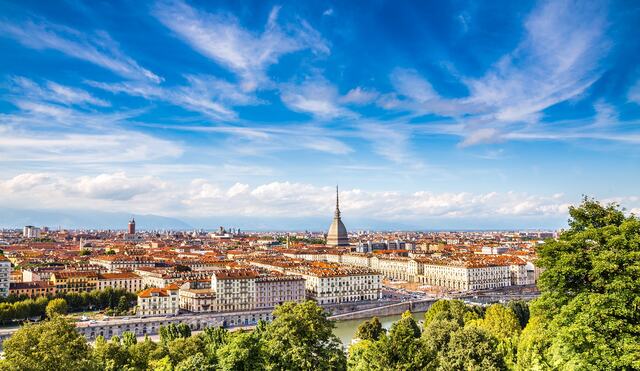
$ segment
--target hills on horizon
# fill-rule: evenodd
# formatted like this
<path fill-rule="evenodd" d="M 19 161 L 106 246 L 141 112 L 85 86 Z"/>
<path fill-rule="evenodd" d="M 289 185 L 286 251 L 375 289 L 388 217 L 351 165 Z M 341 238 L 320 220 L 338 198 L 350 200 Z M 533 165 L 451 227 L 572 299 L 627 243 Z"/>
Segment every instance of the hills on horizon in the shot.
<path fill-rule="evenodd" d="M 48 210 L 14 209 L 2 208 L 0 212 L 0 228 L 21 228 L 26 225 L 47 226 L 52 229 L 103 229 L 126 230 L 128 219 L 135 217 L 137 230 L 191 230 L 196 229 L 215 230 L 220 226 L 236 228 L 248 231 L 326 231 L 331 221 L 331 215 L 325 218 L 319 217 L 282 218 L 262 217 L 213 216 L 205 218 L 171 217 L 149 214 L 142 214 L 88 210 Z M 441 218 L 429 218 L 419 223 L 410 221 L 380 220 L 348 216 L 343 214 L 343 218 L 348 230 L 378 230 L 382 231 L 403 230 L 425 231 L 430 230 L 553 230 L 565 227 L 566 219 L 551 220 L 538 218 L 531 218 L 515 220 L 505 220 L 486 218 L 463 219 Z"/>

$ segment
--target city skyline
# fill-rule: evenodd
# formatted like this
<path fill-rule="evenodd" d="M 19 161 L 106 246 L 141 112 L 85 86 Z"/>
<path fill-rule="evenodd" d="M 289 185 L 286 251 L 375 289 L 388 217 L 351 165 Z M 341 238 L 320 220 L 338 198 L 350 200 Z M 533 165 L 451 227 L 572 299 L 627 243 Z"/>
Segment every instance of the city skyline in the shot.
<path fill-rule="evenodd" d="M 349 229 L 472 229 L 565 228 L 568 205 L 579 204 L 582 194 L 626 206 L 629 212 L 640 213 L 639 174 L 640 108 L 639 42 L 631 25 L 640 23 L 640 6 L 623 2 L 527 2 L 400 4 L 387 2 L 303 4 L 263 2 L 237 4 L 172 1 L 86 4 L 71 1 L 54 4 L 27 2 L 0 4 L 0 47 L 3 51 L 0 76 L 0 226 L 13 227 L 39 223 L 53 226 L 86 222 L 124 225 L 133 214 L 143 229 L 146 215 L 160 224 L 199 228 L 232 225 L 243 229 L 326 230 L 334 210 L 334 184 L 340 183 L 340 210 Z"/>

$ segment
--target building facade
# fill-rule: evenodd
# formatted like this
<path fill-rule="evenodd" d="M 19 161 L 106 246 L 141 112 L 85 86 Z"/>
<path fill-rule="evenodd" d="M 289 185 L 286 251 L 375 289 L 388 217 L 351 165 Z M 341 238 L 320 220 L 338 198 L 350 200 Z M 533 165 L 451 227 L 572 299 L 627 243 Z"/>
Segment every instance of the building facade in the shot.
<path fill-rule="evenodd" d="M 260 276 L 256 271 L 248 269 L 230 269 L 217 271 L 212 274 L 211 281 L 211 289 L 216 297 L 216 309 L 221 312 L 232 311 L 244 311 L 254 309 L 256 296 L 256 279 Z"/>
<path fill-rule="evenodd" d="M 142 281 L 141 277 L 133 273 L 127 272 L 122 273 L 108 273 L 98 274 L 97 289 L 103 290 L 108 287 L 117 288 L 125 290 L 132 293 L 135 293 L 143 289 Z"/>
<path fill-rule="evenodd" d="M 255 282 L 256 286 L 256 291 L 255 308 L 260 309 L 271 308 L 289 301 L 296 302 L 301 302 L 305 300 L 305 281 L 302 276 L 288 275 L 276 276 L 264 276 L 257 278 Z"/>
<path fill-rule="evenodd" d="M 11 262 L 4 256 L 0 254 L 0 296 L 5 297 L 9 295 L 9 291 L 11 279 Z"/>
<path fill-rule="evenodd" d="M 179 311 L 179 289 L 176 285 L 172 285 L 165 288 L 149 288 L 140 292 L 137 301 L 136 315 L 141 316 L 157 316 L 176 315 Z"/>

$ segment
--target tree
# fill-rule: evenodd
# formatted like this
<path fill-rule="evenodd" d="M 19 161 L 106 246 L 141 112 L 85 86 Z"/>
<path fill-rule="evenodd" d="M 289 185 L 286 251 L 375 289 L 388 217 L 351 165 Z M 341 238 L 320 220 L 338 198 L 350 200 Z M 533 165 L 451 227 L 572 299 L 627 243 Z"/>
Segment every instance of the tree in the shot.
<path fill-rule="evenodd" d="M 484 319 L 478 321 L 479 326 L 487 331 L 499 340 L 503 340 L 518 336 L 521 330 L 520 323 L 514 312 L 510 309 L 500 304 L 492 304 L 486 311 Z"/>
<path fill-rule="evenodd" d="M 199 353 L 204 353 L 204 345 L 199 337 L 179 337 L 165 344 L 166 350 L 171 360 L 173 365 L 177 365 L 184 360 Z"/>
<path fill-rule="evenodd" d="M 392 324 L 389 333 L 388 339 L 389 341 L 388 346 L 389 352 L 387 353 L 390 358 L 389 363 L 396 369 L 421 369 L 423 365 L 415 363 L 421 359 L 417 356 L 421 348 L 421 344 L 419 340 L 421 333 L 419 326 L 409 311 L 407 311 L 403 314 L 401 319 Z"/>
<path fill-rule="evenodd" d="M 377 317 L 373 317 L 372 319 L 364 322 L 359 325 L 356 332 L 355 337 L 362 340 L 377 340 L 381 337 L 379 336 L 386 331 L 382 326 L 382 325 Z"/>
<path fill-rule="evenodd" d="M 124 331 L 122 335 L 122 344 L 127 348 L 131 347 L 137 343 L 137 339 L 136 334 L 130 331 Z"/>
<path fill-rule="evenodd" d="M 213 371 L 217 368 L 207 360 L 202 353 L 199 353 L 189 357 L 182 361 L 175 367 L 175 371 Z"/>
<path fill-rule="evenodd" d="M 14 333 L 10 338 L 3 342 L 4 360 L 2 365 L 8 369 L 41 371 L 54 370 L 90 370 L 95 367 L 90 356 L 90 350 L 85 338 L 76 331 L 74 324 L 60 317 L 54 317 L 53 319 L 37 324 L 27 324 Z"/>
<path fill-rule="evenodd" d="M 312 300 L 301 303 L 288 302 L 277 307 L 274 311 L 275 320 L 268 325 L 268 329 L 264 335 L 268 367 L 280 370 L 346 370 L 346 360 L 340 340 L 333 334 L 334 324 L 328 318 L 328 314 Z"/>
<path fill-rule="evenodd" d="M 123 347 L 118 336 L 114 336 L 110 341 L 106 341 L 101 335 L 96 340 L 93 350 L 93 357 L 97 362 L 100 369 L 109 371 L 122 370 L 128 361 L 129 355 L 126 348 Z"/>
<path fill-rule="evenodd" d="M 183 323 L 177 324 L 172 323 L 165 326 L 161 326 L 159 330 L 160 339 L 162 343 L 164 343 L 180 338 L 186 338 L 191 336 L 191 331 L 188 325 Z"/>
<path fill-rule="evenodd" d="M 217 350 L 218 368 L 226 371 L 243 370 L 245 371 L 260 370 L 265 368 L 264 351 L 262 346 L 262 342 L 258 335 L 254 333 L 239 333 L 234 335 L 228 343 Z"/>
<path fill-rule="evenodd" d="M 432 321 L 425 328 L 421 338 L 422 348 L 422 353 L 425 359 L 425 369 L 438 369 L 440 359 L 439 355 L 447 349 L 452 334 L 459 330 L 462 326 L 457 321 L 440 318 Z"/>
<path fill-rule="evenodd" d="M 149 367 L 149 362 L 151 359 L 151 355 L 154 354 L 157 349 L 158 345 L 154 342 L 148 337 L 145 337 L 144 341 L 138 342 L 128 347 L 129 358 L 128 363 L 129 366 L 137 370 L 147 370 Z"/>
<path fill-rule="evenodd" d="M 640 300 L 640 220 L 632 215 L 627 217 L 618 205 L 611 204 L 604 206 L 597 201 L 585 198 L 580 206 L 569 208 L 569 229 L 560 234 L 558 240 L 550 240 L 538 248 L 538 265 L 544 269 L 538 284 L 542 295 L 531 304 L 531 317 L 539 317 L 535 326 L 547 329 L 548 349 L 542 353 L 553 368 L 596 369 L 618 370 L 640 368 L 640 313 L 638 304 Z M 520 349 L 539 352 L 536 346 L 522 343 Z M 535 359 L 538 354 L 530 355 L 522 354 L 523 359 Z M 544 345 L 543 341 L 537 341 L 533 344 Z"/>
<path fill-rule="evenodd" d="M 446 370 L 503 370 L 507 368 L 497 347 L 497 340 L 484 330 L 478 327 L 472 325 L 463 327 L 452 333 L 448 344 L 446 348 L 439 357 L 440 367 Z"/>
<path fill-rule="evenodd" d="M 116 310 L 118 313 L 119 314 L 124 314 L 128 311 L 129 307 L 129 304 L 126 297 L 125 296 L 121 296 L 119 299 L 118 304 L 116 308 Z"/>
<path fill-rule="evenodd" d="M 546 321 L 542 317 L 536 316 L 531 318 L 520 336 L 517 351 L 517 369 L 522 371 L 531 370 L 550 370 L 551 366 L 548 357 L 548 352 L 550 344 Z"/>
<path fill-rule="evenodd" d="M 453 320 L 457 322 L 461 325 L 464 325 L 465 321 L 476 319 L 482 317 L 475 310 L 468 306 L 463 302 L 459 300 L 455 300 L 441 299 L 434 303 L 425 314 L 425 319 L 423 325 L 426 328 L 434 319 L 440 319 Z"/>
<path fill-rule="evenodd" d="M 530 317 L 530 313 L 529 306 L 527 302 L 523 300 L 511 300 L 506 306 L 511 309 L 515 314 L 518 319 L 521 328 L 524 329 L 528 322 Z"/>
<path fill-rule="evenodd" d="M 67 313 L 67 304 L 66 300 L 61 298 L 50 300 L 46 307 L 46 313 L 47 317 L 52 318 L 58 316 L 63 315 Z"/>

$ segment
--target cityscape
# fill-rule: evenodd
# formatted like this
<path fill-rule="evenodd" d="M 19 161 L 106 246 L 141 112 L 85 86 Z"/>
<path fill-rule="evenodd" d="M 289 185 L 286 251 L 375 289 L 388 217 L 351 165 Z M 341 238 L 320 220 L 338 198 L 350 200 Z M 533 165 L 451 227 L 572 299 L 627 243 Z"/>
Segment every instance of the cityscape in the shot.
<path fill-rule="evenodd" d="M 47 1 L 0 2 L 0 352 L 0 370 L 173 371 L 253 370 L 336 371 L 437 370 L 640 370 L 640 216 L 640 3 L 624 1 L 572 1 L 336 2 L 155 0 L 137 2 Z"/>

